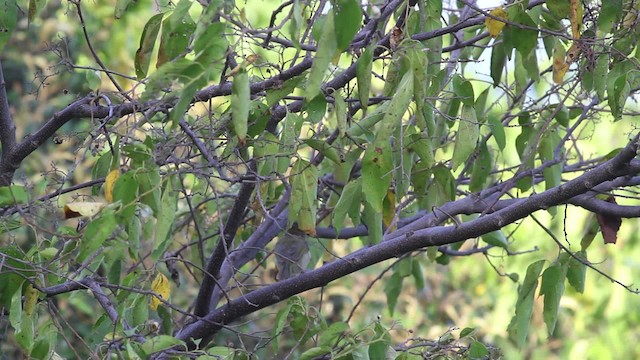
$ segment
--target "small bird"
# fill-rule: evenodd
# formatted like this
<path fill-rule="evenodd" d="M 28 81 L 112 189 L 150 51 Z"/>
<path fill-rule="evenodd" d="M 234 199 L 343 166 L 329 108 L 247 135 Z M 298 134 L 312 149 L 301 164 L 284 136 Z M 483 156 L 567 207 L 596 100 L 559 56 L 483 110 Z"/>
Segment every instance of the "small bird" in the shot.
<path fill-rule="evenodd" d="M 297 223 L 294 223 L 290 229 L 280 236 L 275 246 L 276 264 L 278 271 L 276 277 L 276 281 L 285 280 L 304 272 L 310 260 L 311 256 L 307 239 L 307 234 L 298 228 Z"/>

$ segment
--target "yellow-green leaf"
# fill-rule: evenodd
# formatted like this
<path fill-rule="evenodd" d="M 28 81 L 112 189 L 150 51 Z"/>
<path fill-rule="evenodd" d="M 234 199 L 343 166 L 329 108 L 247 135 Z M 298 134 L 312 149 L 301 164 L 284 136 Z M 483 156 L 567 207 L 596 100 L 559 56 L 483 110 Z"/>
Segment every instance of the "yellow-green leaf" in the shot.
<path fill-rule="evenodd" d="M 464 164 L 475 150 L 479 135 L 479 125 L 476 116 L 474 107 L 466 105 L 464 105 L 462 111 L 461 119 L 460 119 L 454 147 L 454 152 L 452 158 L 452 170 L 456 170 L 461 164 Z"/>
<path fill-rule="evenodd" d="M 231 105 L 232 109 L 232 121 L 236 135 L 240 143 L 241 144 L 245 144 L 248 126 L 249 107 L 250 99 L 250 86 L 248 74 L 243 68 L 234 77 L 232 85 Z"/>

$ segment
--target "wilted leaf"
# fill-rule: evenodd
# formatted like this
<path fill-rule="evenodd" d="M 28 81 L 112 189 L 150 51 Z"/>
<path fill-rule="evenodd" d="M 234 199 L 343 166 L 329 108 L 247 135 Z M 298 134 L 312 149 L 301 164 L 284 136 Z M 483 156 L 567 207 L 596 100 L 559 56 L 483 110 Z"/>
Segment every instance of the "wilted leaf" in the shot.
<path fill-rule="evenodd" d="M 502 8 L 494 8 L 489 14 L 494 17 L 487 16 L 485 20 L 485 25 L 488 31 L 492 37 L 496 37 L 499 35 L 506 24 L 498 19 L 492 18 L 495 17 L 505 19 L 507 19 L 507 12 Z"/>
<path fill-rule="evenodd" d="M 66 204 L 63 209 L 64 214 L 64 218 L 67 219 L 78 217 L 92 217 L 102 210 L 106 205 L 105 203 L 95 202 L 76 202 Z"/>
<path fill-rule="evenodd" d="M 144 78 L 147 74 L 151 59 L 151 55 L 153 51 L 161 25 L 164 13 L 160 13 L 155 15 L 148 20 L 141 35 L 140 44 L 135 56 L 135 67 L 137 78 L 140 79 Z"/>
<path fill-rule="evenodd" d="M 26 288 L 24 292 L 24 304 L 23 306 L 24 312 L 27 317 L 31 317 L 35 310 L 37 304 L 39 291 L 33 287 L 33 286 L 30 282 Z"/>
<path fill-rule="evenodd" d="M 159 295 L 165 301 L 169 299 L 171 293 L 171 289 L 170 284 L 168 278 L 164 274 L 159 272 L 153 281 L 152 280 L 151 290 Z M 158 306 L 162 303 L 156 296 L 151 296 L 150 307 L 153 310 L 157 310 Z"/>
<path fill-rule="evenodd" d="M 553 62 L 553 81 L 557 84 L 562 83 L 564 76 L 568 70 L 569 66 L 565 61 L 565 56 L 566 52 L 563 46 L 560 42 L 557 42 L 554 49 Z"/>
<path fill-rule="evenodd" d="M 617 240 L 617 233 L 623 220 L 619 217 L 606 214 L 602 214 L 596 213 L 597 220 L 601 230 L 604 240 L 604 244 L 616 244 Z M 616 201 L 614 197 L 610 195 L 605 201 L 607 202 L 616 204 Z"/>

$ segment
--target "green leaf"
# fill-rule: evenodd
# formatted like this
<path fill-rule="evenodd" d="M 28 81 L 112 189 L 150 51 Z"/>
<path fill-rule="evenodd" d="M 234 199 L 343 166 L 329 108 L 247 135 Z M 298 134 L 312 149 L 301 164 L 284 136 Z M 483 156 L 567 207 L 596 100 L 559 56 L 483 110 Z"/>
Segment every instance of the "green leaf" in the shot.
<path fill-rule="evenodd" d="M 0 187 L 0 206 L 8 206 L 18 204 L 24 204 L 28 202 L 29 195 L 25 187 L 16 185 Z"/>
<path fill-rule="evenodd" d="M 309 101 L 305 101 L 303 109 L 307 114 L 305 120 L 313 124 L 320 122 L 324 117 L 326 112 L 327 106 L 327 101 L 323 95 L 319 95 Z"/>
<path fill-rule="evenodd" d="M 232 113 L 232 122 L 236 136 L 241 144 L 245 143 L 247 135 L 250 97 L 250 85 L 248 75 L 245 69 L 241 69 L 234 77 L 232 85 L 231 103 Z"/>
<path fill-rule="evenodd" d="M 368 232 L 368 244 L 377 244 L 381 242 L 383 237 L 383 216 L 382 211 L 378 211 L 374 209 L 369 201 L 364 201 L 364 208 L 362 216 L 363 223 L 366 225 Z"/>
<path fill-rule="evenodd" d="M 622 112 L 624 108 L 626 101 L 629 96 L 631 89 L 629 82 L 627 80 L 627 74 L 623 74 L 617 78 L 614 84 L 613 90 L 613 94 L 609 93 L 608 102 L 615 120 L 620 120 L 622 117 Z"/>
<path fill-rule="evenodd" d="M 156 218 L 155 244 L 155 248 L 152 254 L 152 259 L 158 259 L 162 257 L 165 251 L 171 242 L 170 234 L 176 216 L 178 192 L 173 190 L 173 176 L 166 178 L 166 184 L 161 198 L 162 206 Z"/>
<path fill-rule="evenodd" d="M 547 268 L 542 275 L 542 280 L 540 290 L 540 295 L 544 297 L 543 318 L 547 327 L 548 335 L 552 337 L 557 320 L 560 302 L 560 300 L 564 292 L 564 286 L 567 270 L 566 266 L 555 264 Z"/>
<path fill-rule="evenodd" d="M 525 278 L 518 291 L 518 296 L 516 304 L 515 314 L 508 327 L 509 338 L 520 348 L 522 348 L 527 337 L 532 312 L 535 293 L 538 283 L 538 277 L 546 260 L 540 260 L 533 263 L 528 266 Z"/>
<path fill-rule="evenodd" d="M 418 134 L 410 134 L 409 137 L 410 142 L 405 143 L 410 151 L 414 151 L 419 157 L 423 164 L 429 167 L 434 164 L 434 153 L 431 141 L 429 137 L 424 134 L 420 133 Z"/>
<path fill-rule="evenodd" d="M 304 139 L 303 142 L 319 152 L 321 154 L 332 161 L 337 164 L 344 162 L 344 156 L 339 153 L 338 149 L 337 149 L 326 142 L 326 141 L 318 139 Z"/>
<path fill-rule="evenodd" d="M 135 180 L 138 184 L 140 197 L 141 202 L 151 208 L 155 216 L 159 215 L 161 204 L 161 178 L 158 167 L 150 166 L 145 168 L 140 169 L 135 172 Z"/>
<path fill-rule="evenodd" d="M 482 240 L 488 244 L 495 246 L 505 248 L 505 250 L 508 246 L 508 241 L 506 237 L 502 231 L 501 230 L 497 230 L 497 231 L 490 232 L 482 236 Z"/>
<path fill-rule="evenodd" d="M 92 221 L 87 225 L 80 243 L 80 248 L 79 253 L 75 260 L 79 263 L 82 263 L 87 257 L 91 255 L 102 246 L 105 241 L 109 238 L 116 227 L 116 218 L 113 211 L 104 211 L 102 215 Z"/>
<path fill-rule="evenodd" d="M 133 0 L 117 0 L 116 3 L 115 7 L 114 14 L 115 19 L 120 19 L 129 6 Z"/>
<path fill-rule="evenodd" d="M 379 322 L 376 322 L 374 327 L 375 335 L 374 340 L 369 346 L 369 357 L 372 359 L 387 359 L 387 353 L 391 340 L 388 330 L 383 327 Z"/>
<path fill-rule="evenodd" d="M 345 332 L 349 331 L 351 329 L 347 323 L 340 321 L 333 323 L 326 329 L 321 332 L 318 341 L 318 346 L 331 346 L 335 345 Z"/>
<path fill-rule="evenodd" d="M 290 113 L 285 117 L 280 139 L 280 146 L 279 153 L 285 156 L 278 157 L 276 171 L 280 174 L 285 173 L 290 164 L 291 160 L 290 158 L 295 154 L 297 147 L 297 138 L 300 130 L 299 126 L 302 121 L 301 115 Z"/>
<path fill-rule="evenodd" d="M 139 80 L 145 77 L 148 71 L 152 53 L 159 33 L 164 13 L 160 13 L 153 16 L 147 21 L 140 39 L 140 44 L 135 56 L 135 67 L 136 75 Z"/>
<path fill-rule="evenodd" d="M 466 162 L 474 151 L 476 147 L 479 136 L 479 126 L 473 106 L 468 105 L 464 105 L 462 111 L 461 118 L 459 122 L 458 130 L 454 147 L 454 151 L 452 157 L 452 170 L 455 171 L 458 167 Z"/>
<path fill-rule="evenodd" d="M 544 134 L 540 141 L 538 150 L 542 160 L 547 161 L 553 160 L 556 147 L 560 144 L 562 140 L 556 129 L 551 129 Z M 545 168 L 543 171 L 545 182 L 545 189 L 547 190 L 552 189 L 560 185 L 562 181 L 561 177 L 562 173 L 562 164 L 560 163 Z"/>
<path fill-rule="evenodd" d="M 477 341 L 473 341 L 469 346 L 469 350 L 468 350 L 467 354 L 470 359 L 484 359 L 488 358 L 489 354 L 489 352 L 487 348 L 481 343 Z"/>
<path fill-rule="evenodd" d="M 290 94 L 301 84 L 302 80 L 304 80 L 304 76 L 300 75 L 287 80 L 279 87 L 275 89 L 271 89 L 266 91 L 266 96 L 267 104 L 270 108 L 277 103 L 286 96 Z"/>
<path fill-rule="evenodd" d="M 593 74 L 593 82 L 595 90 L 599 100 L 603 100 L 605 97 L 605 91 L 607 87 L 609 66 L 609 55 L 606 53 L 604 53 L 599 55 L 596 61 L 596 65 Z"/>
<path fill-rule="evenodd" d="M 358 91 L 358 95 L 363 112 L 366 113 L 368 108 L 369 96 L 373 63 L 373 54 L 374 44 L 365 49 L 364 53 L 360 57 L 357 62 L 356 69 L 356 74 Z"/>
<path fill-rule="evenodd" d="M 476 331 L 476 329 L 467 327 L 468 328 L 464 328 L 460 333 L 460 334 L 459 338 L 462 339 L 469 336 L 474 334 Z"/>
<path fill-rule="evenodd" d="M 162 23 L 162 31 L 156 67 L 159 67 L 164 64 L 179 57 L 185 57 L 190 38 L 197 26 L 189 14 L 189 10 L 192 4 L 190 0 L 180 0 L 173 11 Z"/>
<path fill-rule="evenodd" d="M 500 83 L 502 76 L 503 71 L 507 56 L 504 45 L 501 41 L 493 46 L 491 57 L 490 75 L 493 80 L 493 86 L 496 87 Z"/>
<path fill-rule="evenodd" d="M 294 165 L 291 172 L 291 197 L 289 209 L 289 223 L 297 222 L 300 229 L 310 234 L 315 234 L 316 218 L 316 200 L 317 196 L 318 168 L 312 165 L 307 160 L 298 159 Z"/>
<path fill-rule="evenodd" d="M 337 49 L 341 52 L 349 48 L 351 41 L 360 28 L 362 23 L 362 13 L 361 4 L 356 0 L 335 0 L 333 3 L 333 10 L 335 21 L 335 34 Z"/>
<path fill-rule="evenodd" d="M 420 290 L 425 288 L 426 284 L 423 272 L 422 267 L 419 261 L 413 261 L 412 264 L 411 274 L 414 278 L 415 284 L 416 289 Z"/>
<path fill-rule="evenodd" d="M 612 0 L 608 1 L 602 1 L 602 5 L 599 13 L 598 22 L 598 31 L 606 34 L 610 32 L 613 28 L 613 26 L 619 19 L 622 16 L 623 4 L 622 0 Z"/>
<path fill-rule="evenodd" d="M 433 181 L 427 192 L 427 195 L 429 199 L 429 208 L 432 206 L 439 206 L 447 202 L 455 199 L 456 181 L 448 167 L 443 164 L 440 164 L 432 168 L 433 174 Z"/>
<path fill-rule="evenodd" d="M 561 19 L 569 17 L 570 5 L 570 0 L 547 0 L 546 5 L 550 12 L 558 18 Z"/>
<path fill-rule="evenodd" d="M 346 186 L 345 186 L 336 205 L 332 213 L 332 224 L 338 234 L 342 228 L 347 215 L 354 204 L 360 204 L 361 198 L 361 186 L 360 179 L 349 182 Z"/>
<path fill-rule="evenodd" d="M 172 336 L 164 335 L 159 335 L 147 340 L 142 346 L 142 350 L 148 355 L 164 350 L 165 350 L 177 345 L 183 345 L 184 342 Z"/>
<path fill-rule="evenodd" d="M 273 328 L 273 349 L 275 352 L 279 351 L 279 343 L 280 335 L 284 330 L 292 307 L 291 300 L 287 301 L 287 305 L 281 308 L 276 315 L 275 324 Z"/>
<path fill-rule="evenodd" d="M 290 37 L 294 44 L 295 48 L 299 51 L 301 50 L 300 45 L 300 37 L 301 31 L 304 26 L 303 11 L 303 7 L 300 0 L 294 0 L 292 10 L 292 14 L 291 19 L 287 27 L 288 33 Z"/>
<path fill-rule="evenodd" d="M 508 37 L 512 41 L 514 48 L 526 58 L 535 47 L 536 47 L 537 43 L 538 32 L 535 30 L 530 30 L 529 28 L 537 28 L 537 26 L 530 16 L 524 12 L 520 12 L 516 18 L 511 20 L 528 28 L 522 28 L 509 25 L 505 28 L 504 32 L 505 42 Z"/>
<path fill-rule="evenodd" d="M 337 126 L 339 133 L 341 137 L 345 135 L 347 127 L 348 117 L 348 109 L 341 90 L 337 90 L 333 92 L 334 100 L 334 113 L 336 118 Z"/>
<path fill-rule="evenodd" d="M 394 133 L 396 128 L 401 122 L 403 116 L 410 104 L 413 92 L 413 75 L 411 71 L 407 71 L 401 80 L 378 128 L 376 134 L 375 142 L 384 142 L 388 143 Z"/>
<path fill-rule="evenodd" d="M 18 8 L 16 0 L 0 0 L 0 54 L 4 47 L 9 40 L 17 24 Z"/>
<path fill-rule="evenodd" d="M 580 293 L 584 293 L 586 273 L 587 266 L 585 264 L 587 261 L 587 254 L 585 249 L 573 254 L 584 261 L 582 262 L 572 257 L 570 259 L 567 271 L 567 279 L 569 283 L 576 291 Z"/>
<path fill-rule="evenodd" d="M 254 142 L 254 158 L 258 164 L 258 174 L 261 176 L 268 176 L 275 172 L 276 172 L 276 160 L 275 155 L 279 152 L 280 145 L 277 137 L 270 132 L 266 132 Z"/>
<path fill-rule="evenodd" d="M 136 181 L 135 174 L 132 170 L 119 176 L 113 188 L 113 200 L 121 202 L 122 207 L 118 214 L 120 219 L 125 219 L 126 221 L 133 216 L 136 206 L 136 200 L 138 192 L 138 182 Z"/>
<path fill-rule="evenodd" d="M 315 347 L 313 347 L 305 351 L 300 355 L 299 359 L 302 360 L 309 360 L 314 359 L 323 358 L 323 355 L 331 354 L 332 352 L 332 347 L 327 345 L 323 346 Z"/>
<path fill-rule="evenodd" d="M 400 294 L 402 290 L 402 285 L 404 277 L 400 276 L 399 271 L 394 271 L 390 278 L 385 282 L 384 291 L 386 295 L 387 299 L 387 307 L 392 317 Z"/>
<path fill-rule="evenodd" d="M 500 120 L 500 118 L 494 115 L 490 115 L 488 118 L 488 122 L 491 129 L 491 132 L 496 143 L 502 152 L 506 146 L 506 136 L 503 124 Z"/>
<path fill-rule="evenodd" d="M 318 46 L 314 60 L 309 75 L 307 82 L 305 97 L 308 100 L 315 98 L 320 92 L 323 79 L 327 69 L 337 49 L 337 43 L 334 25 L 334 19 L 333 12 L 328 12 L 326 18 L 320 38 L 318 42 Z"/>
<path fill-rule="evenodd" d="M 470 192 L 477 192 L 483 189 L 486 185 L 487 181 L 491 179 L 490 173 L 491 173 L 493 162 L 491 154 L 486 144 L 486 142 L 482 142 L 478 149 L 478 153 L 477 157 L 473 163 L 473 167 L 470 180 L 469 187 Z"/>
<path fill-rule="evenodd" d="M 475 100 L 473 87 L 470 81 L 465 79 L 459 75 L 455 75 L 453 78 L 453 89 L 455 94 L 460 100 L 464 105 L 470 106 L 474 106 L 474 102 Z"/>
<path fill-rule="evenodd" d="M 485 115 L 486 105 L 489 93 L 490 88 L 488 87 L 483 91 L 482 91 L 476 100 L 474 105 L 477 117 L 482 118 L 484 118 Z"/>
<path fill-rule="evenodd" d="M 371 205 L 373 212 L 382 213 L 383 209 L 383 201 L 391 184 L 393 167 L 392 152 L 388 139 L 379 142 L 375 142 L 366 149 L 362 162 L 362 188 L 366 190 L 364 198 Z"/>

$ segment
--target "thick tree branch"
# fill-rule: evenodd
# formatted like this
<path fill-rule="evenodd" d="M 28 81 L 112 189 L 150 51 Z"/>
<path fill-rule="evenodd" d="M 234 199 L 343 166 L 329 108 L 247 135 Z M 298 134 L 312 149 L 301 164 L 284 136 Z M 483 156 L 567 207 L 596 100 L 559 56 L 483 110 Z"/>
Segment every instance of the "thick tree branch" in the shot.
<path fill-rule="evenodd" d="M 572 198 L 585 193 L 602 183 L 613 180 L 619 177 L 637 173 L 639 169 L 631 164 L 638 148 L 637 136 L 615 157 L 590 171 L 562 185 L 544 192 L 532 195 L 500 210 L 459 225 L 428 227 L 413 229 L 404 228 L 385 236 L 384 241 L 379 244 L 359 250 L 343 258 L 335 260 L 315 270 L 304 273 L 296 277 L 261 288 L 236 299 L 213 311 L 200 320 L 186 326 L 176 335 L 180 339 L 186 341 L 208 337 L 229 322 L 300 293 L 315 288 L 324 286 L 330 282 L 369 266 L 394 257 L 429 246 L 439 246 L 454 243 L 479 236 L 498 229 L 528 216 L 534 212 L 564 203 Z"/>
<path fill-rule="evenodd" d="M 2 68 L 2 64 L 0 61 L 0 144 L 2 147 L 2 153 L 0 157 L 0 186 L 10 186 L 14 171 L 17 169 L 9 166 L 8 156 L 14 148 L 16 143 L 16 129 L 15 124 L 10 113 L 9 103 L 8 105 L 7 86 Z"/>
<path fill-rule="evenodd" d="M 248 181 L 242 183 L 238 196 L 229 214 L 220 239 L 216 247 L 207 264 L 205 275 L 195 303 L 195 315 L 202 316 L 210 311 L 210 301 L 215 284 L 219 277 L 220 269 L 231 248 L 233 240 L 244 218 L 244 214 L 249 203 L 256 184 L 254 174 L 256 170 L 256 166 L 255 161 L 251 161 L 248 168 Z"/>

